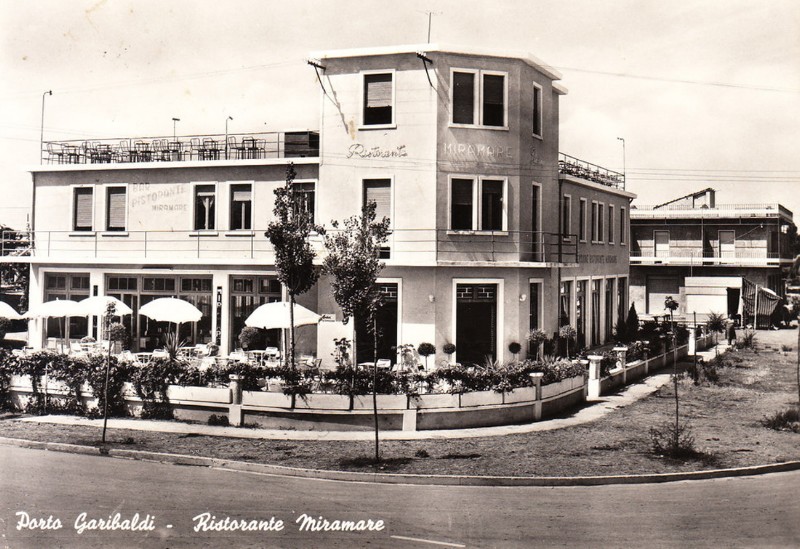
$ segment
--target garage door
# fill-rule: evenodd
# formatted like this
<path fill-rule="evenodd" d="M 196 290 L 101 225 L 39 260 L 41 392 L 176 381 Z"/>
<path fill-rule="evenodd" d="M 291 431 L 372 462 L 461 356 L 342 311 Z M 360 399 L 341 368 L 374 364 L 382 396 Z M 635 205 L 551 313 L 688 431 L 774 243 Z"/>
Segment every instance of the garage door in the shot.
<path fill-rule="evenodd" d="M 647 277 L 647 313 L 657 315 L 661 315 L 665 314 L 665 309 L 664 304 L 666 297 L 671 296 L 677 301 L 679 300 L 679 282 L 678 277 Z"/>

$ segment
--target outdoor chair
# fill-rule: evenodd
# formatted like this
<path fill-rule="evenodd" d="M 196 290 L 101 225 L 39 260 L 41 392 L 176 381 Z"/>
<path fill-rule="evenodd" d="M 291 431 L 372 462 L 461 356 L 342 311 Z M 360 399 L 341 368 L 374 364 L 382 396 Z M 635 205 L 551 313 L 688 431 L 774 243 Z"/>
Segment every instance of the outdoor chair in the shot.
<path fill-rule="evenodd" d="M 58 143 L 47 143 L 48 161 L 49 163 L 53 163 L 53 159 L 55 158 L 58 164 L 62 164 L 64 161 L 64 153 L 63 146 Z"/>
<path fill-rule="evenodd" d="M 70 353 L 75 354 L 85 354 L 84 351 L 79 342 L 70 342 Z"/>
<path fill-rule="evenodd" d="M 377 369 L 387 369 L 391 368 L 391 360 L 389 359 L 379 359 L 376 364 Z"/>

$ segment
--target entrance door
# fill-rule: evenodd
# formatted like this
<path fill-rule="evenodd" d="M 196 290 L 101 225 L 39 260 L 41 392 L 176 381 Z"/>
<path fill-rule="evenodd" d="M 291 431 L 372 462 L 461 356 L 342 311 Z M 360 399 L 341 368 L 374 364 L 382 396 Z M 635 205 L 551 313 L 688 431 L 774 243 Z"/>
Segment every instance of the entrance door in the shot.
<path fill-rule="evenodd" d="M 377 359 L 390 359 L 394 365 L 397 355 L 396 349 L 398 344 L 398 283 L 379 283 L 380 292 L 382 297 L 382 304 L 376 312 L 375 325 L 377 332 Z M 374 357 L 374 347 L 373 326 L 369 326 L 366 317 L 357 314 L 355 320 L 357 348 L 356 353 L 356 362 L 372 362 Z"/>
<path fill-rule="evenodd" d="M 729 231 L 719 231 L 719 258 L 735 258 L 735 231 Z"/>
<path fill-rule="evenodd" d="M 458 284 L 456 291 L 456 353 L 458 360 L 461 364 L 474 364 L 483 365 L 487 359 L 492 361 L 496 360 L 497 334 L 497 284 Z"/>
<path fill-rule="evenodd" d="M 531 242 L 533 257 L 533 261 L 543 261 L 542 252 L 542 241 L 540 216 L 541 200 L 541 187 L 535 183 L 532 187 L 531 220 Z"/>

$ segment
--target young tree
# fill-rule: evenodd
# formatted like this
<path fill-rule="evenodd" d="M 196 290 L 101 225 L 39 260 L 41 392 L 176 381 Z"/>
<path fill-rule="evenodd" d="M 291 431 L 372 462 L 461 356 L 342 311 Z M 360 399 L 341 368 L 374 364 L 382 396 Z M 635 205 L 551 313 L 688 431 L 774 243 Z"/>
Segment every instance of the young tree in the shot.
<path fill-rule="evenodd" d="M 673 377 L 675 408 L 675 421 L 674 444 L 674 448 L 678 449 L 680 428 L 679 423 L 679 405 L 677 359 L 677 342 L 674 323 L 674 312 L 679 306 L 678 302 L 668 295 L 665 299 L 665 307 L 669 312 L 672 337 L 672 343 L 674 355 L 673 358 Z"/>
<path fill-rule="evenodd" d="M 325 246 L 328 254 L 323 263 L 323 272 L 331 276 L 331 283 L 334 299 L 341 308 L 345 324 L 357 313 L 365 315 L 367 319 L 367 325 L 372 327 L 373 337 L 373 364 L 377 364 L 377 331 L 375 327 L 375 314 L 381 303 L 381 297 L 376 284 L 378 276 L 384 265 L 379 258 L 381 246 L 387 241 L 389 232 L 389 219 L 385 217 L 381 221 L 376 221 L 376 203 L 372 201 L 365 205 L 360 216 L 354 216 L 344 220 L 343 228 L 325 236 Z M 375 434 L 375 461 L 380 461 L 377 406 L 377 366 L 373 370 L 373 399 Z M 355 353 L 357 349 L 356 331 L 354 329 L 352 349 Z M 333 229 L 339 229 L 339 222 L 333 221 Z"/>
<path fill-rule="evenodd" d="M 285 185 L 275 190 L 274 220 L 269 225 L 265 235 L 270 241 L 275 253 L 275 264 L 279 280 L 287 289 L 290 303 L 289 350 L 289 363 L 291 368 L 295 369 L 295 346 L 294 306 L 297 296 L 304 293 L 313 287 L 319 277 L 320 272 L 313 264 L 315 253 L 309 241 L 309 237 L 313 231 L 324 235 L 324 229 L 313 223 L 312 214 L 303 201 L 304 196 L 297 192 L 293 183 L 296 175 L 293 164 L 288 164 L 286 171 Z"/>

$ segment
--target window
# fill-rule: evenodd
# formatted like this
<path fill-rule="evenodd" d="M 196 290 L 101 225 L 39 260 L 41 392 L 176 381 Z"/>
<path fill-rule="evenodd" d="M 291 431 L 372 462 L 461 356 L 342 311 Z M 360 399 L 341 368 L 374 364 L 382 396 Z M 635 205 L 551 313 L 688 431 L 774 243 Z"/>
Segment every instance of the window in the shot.
<path fill-rule="evenodd" d="M 44 284 L 44 301 L 51 301 L 56 299 L 80 301 L 90 296 L 90 276 L 86 273 L 45 273 Z M 88 322 L 86 317 L 76 317 L 58 318 L 53 317 L 46 319 L 45 324 L 46 338 L 66 338 L 68 332 L 70 339 L 81 338 L 88 335 Z"/>
<path fill-rule="evenodd" d="M 507 119 L 507 93 L 506 74 L 465 69 L 452 70 L 451 77 L 451 83 L 452 123 L 458 125 L 480 125 L 486 127 L 506 127 Z"/>
<path fill-rule="evenodd" d="M 451 179 L 451 229 L 456 230 L 473 230 L 473 185 L 474 181 L 470 179 Z"/>
<path fill-rule="evenodd" d="M 385 216 L 391 220 L 392 216 L 391 205 L 391 179 L 365 179 L 363 182 L 363 194 L 362 198 L 364 206 L 370 202 L 376 202 L 376 221 L 381 221 Z"/>
<path fill-rule="evenodd" d="M 501 127 L 505 126 L 505 75 L 482 74 L 482 125 L 489 126 Z"/>
<path fill-rule="evenodd" d="M 604 241 L 605 235 L 604 218 L 605 220 L 605 206 L 603 203 L 599 203 L 598 208 L 598 243 L 602 243 Z"/>
<path fill-rule="evenodd" d="M 571 227 L 571 195 L 564 195 L 562 205 L 562 215 L 561 220 L 562 226 L 561 228 L 562 238 L 566 239 L 569 238 Z"/>
<path fill-rule="evenodd" d="M 620 210 L 620 244 L 625 246 L 627 239 L 626 210 L 627 208 L 621 207 Z"/>
<path fill-rule="evenodd" d="M 195 217 L 194 230 L 213 230 L 215 227 L 215 185 L 196 185 L 194 201 Z"/>
<path fill-rule="evenodd" d="M 609 204 L 608 211 L 608 243 L 613 245 L 615 236 L 614 233 L 615 229 L 614 218 L 615 218 L 614 211 L 614 206 Z"/>
<path fill-rule="evenodd" d="M 393 110 L 394 96 L 393 73 L 389 72 L 387 73 L 370 73 L 364 74 L 363 100 L 363 126 L 382 126 L 394 124 Z"/>
<path fill-rule="evenodd" d="M 504 197 L 506 184 L 505 179 L 483 178 L 452 178 L 451 183 L 451 209 L 450 230 L 459 230 L 506 231 L 506 214 Z"/>
<path fill-rule="evenodd" d="M 126 231 L 126 207 L 127 203 L 126 196 L 126 188 L 121 186 L 116 186 L 112 187 L 108 187 L 106 191 L 106 231 Z"/>
<path fill-rule="evenodd" d="M 293 186 L 295 197 L 295 214 L 301 212 L 307 216 L 308 216 L 308 221 L 313 224 L 315 221 L 315 182 L 294 182 Z"/>
<path fill-rule="evenodd" d="M 542 87 L 535 83 L 533 85 L 533 95 L 532 99 L 533 103 L 532 107 L 533 127 L 532 134 L 537 137 L 542 137 L 543 132 L 542 129 Z"/>
<path fill-rule="evenodd" d="M 162 277 L 144 277 L 142 286 L 144 291 L 174 292 L 176 287 L 174 278 Z"/>
<path fill-rule="evenodd" d="M 73 204 L 73 231 L 93 231 L 93 187 L 77 187 L 74 189 Z"/>
<path fill-rule="evenodd" d="M 581 242 L 586 242 L 587 234 L 587 201 L 585 198 L 581 198 L 579 204 L 579 238 Z"/>
<path fill-rule="evenodd" d="M 181 278 L 181 292 L 212 292 L 212 280 L 209 278 Z"/>
<path fill-rule="evenodd" d="M 475 73 L 467 72 L 453 72 L 452 79 L 453 111 L 452 118 L 454 124 L 464 124 L 471 125 L 475 123 L 475 109 L 476 105 L 475 98 Z"/>
<path fill-rule="evenodd" d="M 598 203 L 594 201 L 592 203 L 591 228 L 591 242 L 595 244 L 598 240 Z"/>
<path fill-rule="evenodd" d="M 252 184 L 232 184 L 230 187 L 230 230 L 248 230 L 252 229 Z"/>
<path fill-rule="evenodd" d="M 135 277 L 111 276 L 108 279 L 108 291 L 137 291 L 137 283 L 138 279 Z"/>

